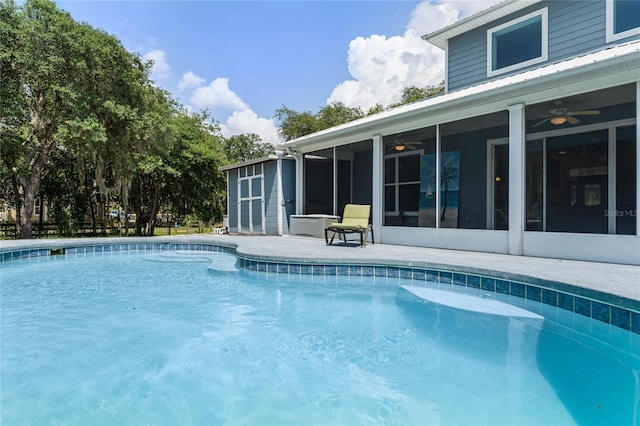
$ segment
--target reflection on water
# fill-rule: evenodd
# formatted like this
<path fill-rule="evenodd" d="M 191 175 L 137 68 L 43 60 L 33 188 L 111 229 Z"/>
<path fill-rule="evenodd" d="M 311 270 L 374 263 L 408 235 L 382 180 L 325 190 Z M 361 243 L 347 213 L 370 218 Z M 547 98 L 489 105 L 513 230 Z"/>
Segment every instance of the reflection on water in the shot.
<path fill-rule="evenodd" d="M 474 372 L 479 381 L 502 382 L 505 394 L 495 396 L 509 402 L 510 406 L 519 406 L 525 411 L 532 395 L 537 395 L 540 400 L 549 399 L 540 406 L 550 403 L 562 405 L 570 417 L 562 421 L 557 417 L 552 424 L 565 424 L 573 422 L 580 425 L 640 425 L 640 356 L 634 352 L 632 342 L 623 339 L 637 339 L 627 332 L 590 319 L 551 307 L 522 300 L 516 303 L 534 307 L 546 317 L 515 307 L 511 310 L 490 296 L 478 291 L 455 292 L 433 289 L 423 289 L 406 286 L 398 292 L 396 303 L 411 320 L 417 331 L 446 348 L 451 358 L 470 359 L 499 365 L 504 368 L 504 377 L 483 376 L 483 371 Z M 606 331 L 608 340 L 601 339 L 602 330 Z M 546 387 L 553 398 L 540 391 Z M 495 370 L 486 369 L 487 374 L 495 374 Z"/>
<path fill-rule="evenodd" d="M 591 337 L 556 323 L 548 322 L 540 334 L 537 353 L 538 367 L 579 425 L 640 425 L 640 387 L 638 381 L 640 366 L 640 359 L 637 354 L 620 350 Z"/>

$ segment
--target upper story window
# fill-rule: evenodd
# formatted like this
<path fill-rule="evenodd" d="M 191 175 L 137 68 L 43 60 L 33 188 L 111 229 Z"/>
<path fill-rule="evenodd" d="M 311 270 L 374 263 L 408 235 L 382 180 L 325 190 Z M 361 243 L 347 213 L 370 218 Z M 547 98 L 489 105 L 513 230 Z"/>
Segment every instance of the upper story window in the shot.
<path fill-rule="evenodd" d="M 640 34 L 640 1 L 636 0 L 607 0 L 606 5 L 606 41 L 609 42 Z"/>
<path fill-rule="evenodd" d="M 548 9 L 544 8 L 498 26 L 487 31 L 487 76 L 493 76 L 528 66 L 548 60 Z"/>

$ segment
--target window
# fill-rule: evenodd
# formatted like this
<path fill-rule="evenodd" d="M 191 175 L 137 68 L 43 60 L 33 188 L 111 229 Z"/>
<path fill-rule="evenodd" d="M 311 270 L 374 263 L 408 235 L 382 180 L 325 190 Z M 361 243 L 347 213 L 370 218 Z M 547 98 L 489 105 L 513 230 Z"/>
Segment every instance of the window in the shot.
<path fill-rule="evenodd" d="M 383 225 L 388 226 L 435 227 L 435 220 L 428 221 L 422 216 L 429 202 L 435 203 L 435 196 L 437 189 L 431 180 L 435 178 L 435 168 L 436 130 L 434 126 L 401 133 L 384 136 L 384 199 L 385 213 Z M 433 203 L 432 210 L 436 207 Z"/>
<path fill-rule="evenodd" d="M 634 0 L 607 0 L 606 5 L 606 41 L 610 42 L 626 38 L 631 36 L 640 34 L 640 1 Z"/>
<path fill-rule="evenodd" d="M 493 76 L 528 66 L 548 60 L 548 20 L 547 7 L 538 11 L 508 22 L 487 31 L 487 76 Z"/>
<path fill-rule="evenodd" d="M 419 209 L 420 175 L 420 152 L 411 152 L 387 156 L 385 160 L 385 203 L 387 212 L 412 212 L 417 213 Z"/>
<path fill-rule="evenodd" d="M 635 125 L 554 136 L 528 141 L 526 155 L 526 199 L 527 231 L 636 235 L 636 166 L 634 161 L 636 154 Z M 608 158 L 611 153 L 615 159 Z"/>

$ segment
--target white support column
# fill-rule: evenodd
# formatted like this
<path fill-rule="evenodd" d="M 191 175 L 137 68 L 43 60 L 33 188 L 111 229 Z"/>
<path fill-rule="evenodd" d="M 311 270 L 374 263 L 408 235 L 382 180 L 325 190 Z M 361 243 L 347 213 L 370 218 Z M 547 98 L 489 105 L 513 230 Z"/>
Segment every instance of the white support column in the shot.
<path fill-rule="evenodd" d="M 332 192 L 333 196 L 332 201 L 332 215 L 342 215 L 342 212 L 338 212 L 338 160 L 336 157 L 336 149 L 334 146 L 332 149 L 332 158 L 333 156 L 332 165 Z"/>
<path fill-rule="evenodd" d="M 262 234 L 266 235 L 266 203 L 265 196 L 264 167 L 264 163 L 260 163 L 260 172 L 261 194 L 260 202 L 261 204 L 261 230 Z"/>
<path fill-rule="evenodd" d="M 383 224 L 384 212 L 383 198 L 384 184 L 383 180 L 384 160 L 384 154 L 383 139 L 381 135 L 374 135 L 372 138 L 372 154 L 373 162 L 372 169 L 373 173 L 372 178 L 372 225 L 374 232 L 374 238 L 379 239 L 382 234 L 381 229 Z"/>
<path fill-rule="evenodd" d="M 243 168 L 238 168 L 237 171 L 237 231 L 239 234 L 242 230 L 241 225 L 241 189 L 240 174 L 240 170 Z"/>
<path fill-rule="evenodd" d="M 617 204 L 616 200 L 617 196 L 616 162 L 617 142 L 617 129 L 611 126 L 608 130 L 608 187 L 607 191 L 608 195 L 607 204 L 607 211 L 617 211 Z M 608 228 L 608 234 L 616 234 L 617 220 L 616 214 L 607 214 Z"/>
<path fill-rule="evenodd" d="M 638 241 L 637 262 L 640 266 L 640 215 L 639 217 L 640 209 L 640 82 L 636 82 L 636 209 L 635 213 L 636 223 L 636 236 Z"/>
<path fill-rule="evenodd" d="M 277 155 L 276 166 L 276 189 L 277 193 L 276 198 L 277 210 L 276 208 L 277 231 L 277 235 L 279 236 L 283 235 L 283 229 L 284 211 L 283 211 L 285 207 L 284 200 L 282 182 L 282 153 L 278 151 Z"/>
<path fill-rule="evenodd" d="M 509 225 L 509 254 L 516 255 L 523 255 L 523 238 L 525 218 L 525 178 L 526 174 L 525 161 L 525 117 L 524 104 L 508 106 L 509 114 L 509 217 L 508 223 Z"/>
<path fill-rule="evenodd" d="M 296 206 L 295 210 L 297 215 L 303 215 L 304 203 L 304 157 L 302 153 L 298 152 L 291 152 L 291 154 L 294 158 L 296 163 L 296 201 Z"/>
<path fill-rule="evenodd" d="M 436 124 L 436 148 L 435 171 L 435 227 L 436 229 L 440 228 L 441 202 L 441 141 L 440 124 Z"/>

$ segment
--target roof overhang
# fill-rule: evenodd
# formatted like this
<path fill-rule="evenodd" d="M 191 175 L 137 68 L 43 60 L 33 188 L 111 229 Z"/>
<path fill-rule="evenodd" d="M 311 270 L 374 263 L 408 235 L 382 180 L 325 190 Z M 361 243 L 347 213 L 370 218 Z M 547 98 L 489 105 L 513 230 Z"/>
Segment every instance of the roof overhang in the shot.
<path fill-rule="evenodd" d="M 506 77 L 402 106 L 292 140 L 278 146 L 288 152 L 309 152 L 325 148 L 371 139 L 373 135 L 387 135 L 495 112 L 507 109 L 511 105 L 536 103 L 567 96 L 639 81 L 640 71 L 640 41 L 634 41 L 521 73 Z"/>
<path fill-rule="evenodd" d="M 219 170 L 226 171 L 236 169 L 242 167 L 258 164 L 279 159 L 292 159 L 292 158 L 279 152 L 278 153 L 255 159 L 248 160 L 244 162 L 220 167 Z"/>
<path fill-rule="evenodd" d="M 523 9 L 533 4 L 540 2 L 542 0 L 507 0 L 454 23 L 437 31 L 433 32 L 422 37 L 425 40 L 442 49 L 446 49 L 446 41 L 454 37 L 494 21 L 498 19 Z"/>

